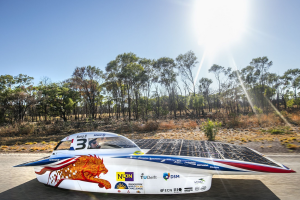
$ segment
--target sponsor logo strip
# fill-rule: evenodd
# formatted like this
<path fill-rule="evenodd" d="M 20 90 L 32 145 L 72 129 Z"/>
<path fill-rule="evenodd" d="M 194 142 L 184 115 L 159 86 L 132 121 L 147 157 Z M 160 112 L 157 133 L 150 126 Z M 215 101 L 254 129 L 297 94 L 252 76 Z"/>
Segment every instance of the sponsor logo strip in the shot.
<path fill-rule="evenodd" d="M 245 170 L 241 170 L 224 167 L 218 166 L 211 164 L 203 162 L 187 159 L 185 159 L 177 157 L 172 157 L 154 156 L 149 156 L 143 155 L 139 156 L 118 156 L 114 158 L 123 158 L 139 160 L 147 161 L 152 162 L 162 163 L 179 166 L 186 167 L 210 170 L 230 171 L 234 171 L 245 172 Z M 213 162 L 219 162 L 217 161 L 213 160 L 215 161 Z"/>

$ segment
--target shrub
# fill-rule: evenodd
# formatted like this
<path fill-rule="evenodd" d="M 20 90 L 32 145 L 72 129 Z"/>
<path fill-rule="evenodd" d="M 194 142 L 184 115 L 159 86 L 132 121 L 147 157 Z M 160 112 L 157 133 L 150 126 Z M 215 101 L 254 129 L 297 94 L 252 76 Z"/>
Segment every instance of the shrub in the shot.
<path fill-rule="evenodd" d="M 294 144 L 287 144 L 286 147 L 290 149 L 293 149 L 294 150 L 298 148 L 298 146 Z"/>
<path fill-rule="evenodd" d="M 258 114 L 262 114 L 263 113 L 262 109 L 256 106 L 253 107 L 253 108 L 256 112 Z"/>
<path fill-rule="evenodd" d="M 228 117 L 229 117 L 228 125 L 228 129 L 229 127 L 231 128 L 238 127 L 240 123 L 239 116 L 235 113 L 230 113 Z"/>
<path fill-rule="evenodd" d="M 150 120 L 147 122 L 146 123 L 143 127 L 143 130 L 146 131 L 154 131 L 158 129 L 158 123 L 154 121 Z"/>
<path fill-rule="evenodd" d="M 273 128 L 274 129 L 269 129 L 268 132 L 270 132 L 272 134 L 283 134 L 284 132 L 284 131 L 279 129 Z"/>
<path fill-rule="evenodd" d="M 276 135 L 281 134 L 292 134 L 291 130 L 290 132 L 290 127 L 286 126 L 287 127 L 272 128 L 267 131 L 270 132 L 272 134 L 278 134 Z"/>
<path fill-rule="evenodd" d="M 34 133 L 34 125 L 30 124 L 23 124 L 25 125 L 21 125 L 19 128 L 19 134 L 24 135 L 29 135 L 33 133 Z"/>
<path fill-rule="evenodd" d="M 207 137 L 209 141 L 213 141 L 215 140 L 215 136 L 217 135 L 219 127 L 221 126 L 221 122 L 216 122 L 210 121 L 209 118 L 206 122 L 202 123 L 202 127 L 204 131 L 204 132 Z"/>

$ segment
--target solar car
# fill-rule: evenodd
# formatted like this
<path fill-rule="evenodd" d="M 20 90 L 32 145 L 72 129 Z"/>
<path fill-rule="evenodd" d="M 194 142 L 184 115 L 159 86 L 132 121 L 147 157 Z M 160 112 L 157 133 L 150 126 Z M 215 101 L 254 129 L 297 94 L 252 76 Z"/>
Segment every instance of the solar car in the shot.
<path fill-rule="evenodd" d="M 182 194 L 204 192 L 210 189 L 213 175 L 256 175 L 270 173 L 294 173 L 295 171 L 277 162 L 250 148 L 241 146 L 216 142 L 188 140 L 174 139 L 143 139 L 131 140 L 121 135 L 105 132 L 83 132 L 68 136 L 59 142 L 50 156 L 34 161 L 14 166 L 19 167 L 33 166 L 38 181 L 46 185 L 56 187 L 73 190 L 108 193 L 145 194 Z"/>

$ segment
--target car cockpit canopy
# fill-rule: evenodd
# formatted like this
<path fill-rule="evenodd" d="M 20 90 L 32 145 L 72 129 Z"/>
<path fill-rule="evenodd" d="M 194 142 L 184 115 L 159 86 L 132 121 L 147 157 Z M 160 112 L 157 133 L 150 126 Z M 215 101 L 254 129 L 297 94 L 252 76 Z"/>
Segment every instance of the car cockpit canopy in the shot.
<path fill-rule="evenodd" d="M 54 150 L 56 151 L 63 150 L 85 150 L 89 151 L 94 150 L 107 150 L 120 149 L 139 148 L 137 145 L 130 140 L 125 137 L 113 133 L 95 132 L 83 132 L 85 133 L 80 133 L 68 136 L 58 143 Z"/>

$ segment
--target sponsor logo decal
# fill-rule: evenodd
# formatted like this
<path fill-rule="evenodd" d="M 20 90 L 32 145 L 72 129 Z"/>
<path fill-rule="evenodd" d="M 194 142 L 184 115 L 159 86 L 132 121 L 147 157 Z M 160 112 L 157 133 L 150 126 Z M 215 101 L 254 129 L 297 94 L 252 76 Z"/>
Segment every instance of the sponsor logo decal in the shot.
<path fill-rule="evenodd" d="M 202 178 L 197 181 L 194 181 L 195 184 L 201 184 L 205 182 L 206 181 Z"/>
<path fill-rule="evenodd" d="M 216 166 L 210 166 L 210 168 L 213 168 L 218 169 L 220 167 Z"/>
<path fill-rule="evenodd" d="M 103 136 L 103 137 L 107 134 L 103 133 L 96 133 L 98 134 L 94 134 L 94 136 Z"/>
<path fill-rule="evenodd" d="M 208 166 L 208 164 L 197 164 L 197 166 L 209 167 Z"/>
<path fill-rule="evenodd" d="M 136 193 L 142 193 L 140 191 L 136 191 Z"/>
<path fill-rule="evenodd" d="M 173 163 L 177 164 L 181 164 L 181 160 L 177 160 Z"/>
<path fill-rule="evenodd" d="M 148 160 L 150 158 L 146 157 L 138 157 L 138 159 L 144 160 Z"/>
<path fill-rule="evenodd" d="M 195 191 L 199 191 L 201 189 L 199 187 L 195 187 Z"/>
<path fill-rule="evenodd" d="M 160 162 L 165 162 L 165 159 L 164 159 Z"/>
<path fill-rule="evenodd" d="M 186 165 L 196 165 L 196 162 L 186 161 L 188 162 L 183 163 Z"/>
<path fill-rule="evenodd" d="M 157 179 L 157 176 L 153 175 L 155 176 L 146 175 L 145 176 L 143 172 L 141 175 L 141 179 Z"/>
<path fill-rule="evenodd" d="M 117 184 L 116 182 L 115 189 L 127 189 L 128 189 L 128 185 L 127 187 L 126 183 L 122 182 L 118 182 Z M 119 190 L 119 191 L 120 191 L 121 190 Z"/>
<path fill-rule="evenodd" d="M 202 186 L 201 189 L 202 191 L 206 190 L 206 186 Z"/>
<path fill-rule="evenodd" d="M 119 181 L 134 181 L 134 172 L 116 172 L 116 180 Z"/>
<path fill-rule="evenodd" d="M 186 187 L 188 188 L 184 188 L 185 193 L 186 192 L 190 192 L 193 191 L 193 188 L 191 187 Z"/>
<path fill-rule="evenodd" d="M 160 189 L 160 192 L 172 192 L 172 189 Z"/>
<path fill-rule="evenodd" d="M 151 156 L 149 160 L 158 160 L 158 161 L 162 159 L 158 158 L 151 158 Z"/>
<path fill-rule="evenodd" d="M 174 188 L 174 193 L 182 193 L 182 188 Z"/>
<path fill-rule="evenodd" d="M 128 183 L 128 189 L 131 190 L 143 190 L 143 184 L 141 183 Z"/>
<path fill-rule="evenodd" d="M 140 151 L 136 151 L 132 154 L 137 155 L 144 155 L 144 153 Z"/>
<path fill-rule="evenodd" d="M 127 192 L 128 193 L 130 193 L 129 189 Z"/>
<path fill-rule="evenodd" d="M 77 138 L 86 138 L 88 136 L 86 135 L 78 135 Z"/>
<path fill-rule="evenodd" d="M 122 190 L 118 190 L 119 194 L 121 191 Z"/>
<path fill-rule="evenodd" d="M 180 175 L 170 175 L 170 173 L 163 173 L 163 177 L 166 181 L 170 178 L 171 179 L 180 178 Z"/>

